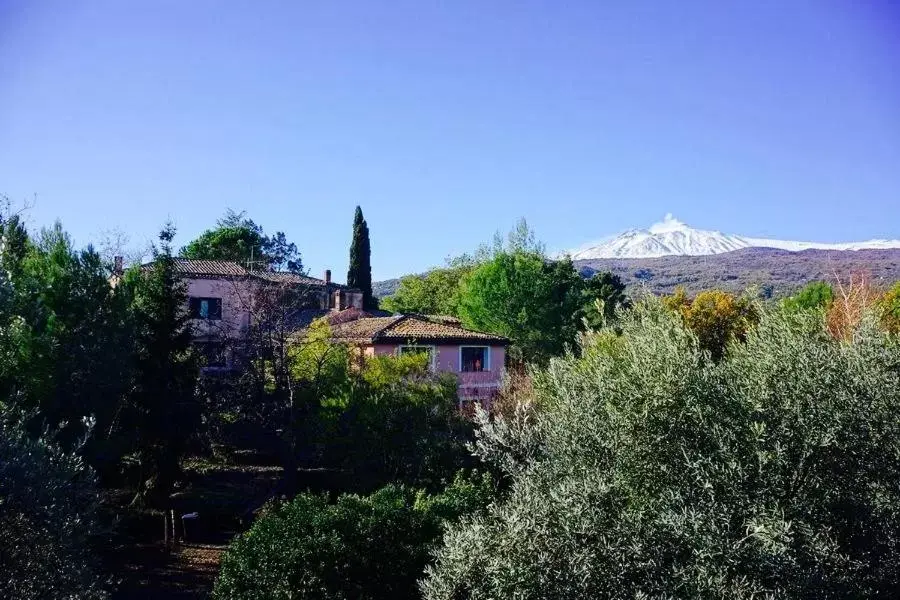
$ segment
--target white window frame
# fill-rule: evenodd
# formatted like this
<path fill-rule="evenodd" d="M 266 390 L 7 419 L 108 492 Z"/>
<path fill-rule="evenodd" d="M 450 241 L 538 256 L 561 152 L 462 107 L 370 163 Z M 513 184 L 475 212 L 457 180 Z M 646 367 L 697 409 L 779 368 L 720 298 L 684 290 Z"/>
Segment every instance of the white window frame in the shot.
<path fill-rule="evenodd" d="M 434 372 L 437 359 L 437 346 L 425 344 L 404 344 L 398 346 L 396 354 L 399 356 L 403 354 L 403 348 L 426 348 L 430 350 L 430 355 L 431 357 L 429 367 Z"/>
<path fill-rule="evenodd" d="M 458 372 L 464 372 L 463 367 L 462 352 L 464 348 L 480 348 L 485 349 L 485 364 L 481 372 L 491 372 L 491 345 L 460 345 L 458 351 Z"/>

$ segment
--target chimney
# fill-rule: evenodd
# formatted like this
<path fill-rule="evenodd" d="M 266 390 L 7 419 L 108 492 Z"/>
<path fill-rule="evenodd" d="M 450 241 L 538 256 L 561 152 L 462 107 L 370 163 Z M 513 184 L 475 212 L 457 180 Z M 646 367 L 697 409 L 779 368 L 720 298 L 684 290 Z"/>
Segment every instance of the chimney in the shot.
<path fill-rule="evenodd" d="M 324 280 L 326 285 L 329 285 L 331 282 L 331 271 L 330 269 L 326 269 L 324 273 Z"/>
<path fill-rule="evenodd" d="M 123 256 L 115 256 L 114 259 L 113 273 L 116 275 L 122 275 L 124 271 L 124 260 Z"/>

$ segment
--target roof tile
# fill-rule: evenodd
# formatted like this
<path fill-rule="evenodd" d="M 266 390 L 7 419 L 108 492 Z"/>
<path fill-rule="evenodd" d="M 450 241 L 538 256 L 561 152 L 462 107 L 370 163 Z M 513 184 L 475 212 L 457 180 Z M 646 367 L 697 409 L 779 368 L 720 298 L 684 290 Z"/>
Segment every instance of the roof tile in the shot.
<path fill-rule="evenodd" d="M 457 340 L 488 341 L 503 343 L 507 341 L 504 337 L 492 334 L 470 330 L 459 325 L 446 322 L 439 322 L 423 317 L 411 315 L 398 321 L 381 331 L 378 336 L 379 340 L 403 341 L 411 339 L 426 341 Z"/>
<path fill-rule="evenodd" d="M 412 340 L 423 342 L 453 342 L 466 341 L 505 344 L 509 341 L 502 336 L 470 330 L 458 325 L 436 322 L 417 315 L 398 316 L 387 317 L 365 317 L 345 322 L 332 324 L 332 336 L 338 340 L 372 343 L 400 343 Z"/>

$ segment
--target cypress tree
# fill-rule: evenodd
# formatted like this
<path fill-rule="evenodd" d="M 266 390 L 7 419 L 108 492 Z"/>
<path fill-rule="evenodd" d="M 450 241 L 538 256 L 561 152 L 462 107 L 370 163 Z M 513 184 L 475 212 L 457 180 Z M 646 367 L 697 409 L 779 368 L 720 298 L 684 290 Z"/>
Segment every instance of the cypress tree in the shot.
<path fill-rule="evenodd" d="M 371 308 L 375 306 L 372 290 L 369 231 L 361 209 L 357 205 L 353 225 L 353 235 L 350 250 L 350 260 L 347 278 L 348 287 L 358 289 L 363 292 L 363 308 Z"/>

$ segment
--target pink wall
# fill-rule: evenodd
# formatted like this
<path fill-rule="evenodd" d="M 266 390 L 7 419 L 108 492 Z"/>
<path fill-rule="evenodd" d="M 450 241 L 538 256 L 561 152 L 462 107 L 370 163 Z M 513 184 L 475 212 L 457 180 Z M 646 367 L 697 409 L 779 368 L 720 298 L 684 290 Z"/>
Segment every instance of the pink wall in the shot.
<path fill-rule="evenodd" d="M 460 345 L 456 345 L 435 345 L 436 352 L 435 369 L 439 372 L 448 372 L 456 374 L 459 380 L 459 395 L 461 399 L 471 399 L 488 400 L 499 390 L 505 371 L 505 346 L 490 346 L 490 370 L 479 372 L 460 372 Z M 378 344 L 374 346 L 374 355 L 392 355 L 397 353 L 399 345 L 395 344 Z"/>
<path fill-rule="evenodd" d="M 188 297 L 206 297 L 222 299 L 222 320 L 211 320 L 195 319 L 192 323 L 196 338 L 237 339 L 245 333 L 249 323 L 249 309 L 251 305 L 252 295 L 249 283 L 245 281 L 222 279 L 185 279 Z"/>

